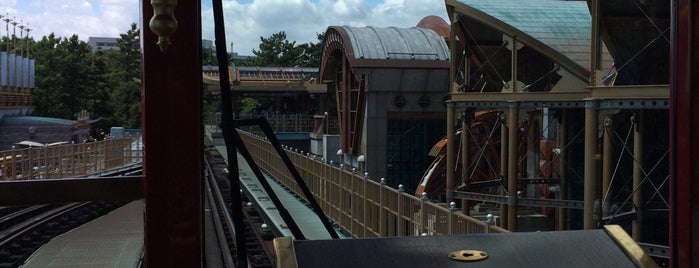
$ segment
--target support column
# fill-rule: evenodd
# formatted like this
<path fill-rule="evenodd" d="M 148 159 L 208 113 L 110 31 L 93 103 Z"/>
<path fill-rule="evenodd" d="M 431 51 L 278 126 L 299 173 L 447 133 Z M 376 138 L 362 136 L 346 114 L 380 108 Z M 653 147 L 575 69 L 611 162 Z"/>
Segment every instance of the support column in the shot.
<path fill-rule="evenodd" d="M 446 177 L 447 175 L 446 184 L 446 205 L 453 201 L 453 194 L 455 186 L 455 172 L 454 172 L 456 160 L 456 148 L 455 143 L 456 139 L 454 122 L 455 124 L 455 109 L 453 103 L 448 103 L 447 106 L 447 168 Z"/>
<path fill-rule="evenodd" d="M 610 184 L 612 179 L 613 173 L 613 169 L 612 165 L 613 161 L 612 157 L 612 141 L 611 137 L 612 125 L 612 118 L 608 115 L 604 120 L 603 142 L 602 169 L 602 218 L 609 216 L 609 204 L 607 201 L 610 197 Z"/>
<path fill-rule="evenodd" d="M 587 100 L 585 109 L 584 158 L 584 206 L 583 225 L 584 229 L 593 229 L 597 227 L 594 217 L 594 203 L 597 198 L 598 187 L 597 178 L 598 170 L 596 156 L 597 152 L 598 136 L 598 102 L 595 100 Z"/>
<path fill-rule="evenodd" d="M 634 157 L 633 166 L 633 203 L 637 216 L 632 222 L 632 238 L 639 243 L 642 239 L 642 235 L 643 209 L 643 199 L 642 182 L 644 177 L 643 170 L 643 111 L 639 110 L 632 118 L 634 126 L 633 159 Z"/>
<path fill-rule="evenodd" d="M 508 229 L 513 232 L 517 230 L 517 180 L 518 170 L 517 166 L 518 162 L 518 134 L 519 130 L 518 126 L 519 110 L 519 104 L 516 102 L 511 102 L 508 111 L 508 123 L 509 127 L 508 140 L 508 170 L 507 174 L 508 196 L 508 207 L 507 211 Z"/>
<path fill-rule="evenodd" d="M 146 26 L 154 13 L 153 8 L 149 1 L 141 1 L 141 35 L 143 47 L 142 56 L 142 109 L 143 141 L 148 147 L 144 148 L 143 173 L 143 184 L 145 201 L 144 214 L 144 258 L 143 262 L 145 267 L 199 267 L 203 265 L 203 220 L 202 153 L 201 90 L 202 80 L 200 45 L 201 47 L 200 1 L 180 1 L 174 10 L 174 16 L 178 22 L 178 29 L 172 36 L 172 45 L 163 53 L 157 45 L 158 37 Z"/>
<path fill-rule="evenodd" d="M 560 182 L 559 199 L 562 200 L 566 200 L 568 197 L 568 186 L 566 172 L 566 160 L 567 149 L 565 149 L 568 141 L 567 136 L 568 118 L 567 120 L 568 110 L 562 109 L 560 114 L 561 118 L 561 122 L 559 126 L 558 133 L 557 146 L 560 150 L 558 161 L 558 170 Z M 568 209 L 564 208 L 557 208 L 558 220 L 558 230 L 566 230 L 568 225 L 567 222 Z"/>
<path fill-rule="evenodd" d="M 466 109 L 463 114 L 462 122 L 461 143 L 461 172 L 462 170 L 461 178 L 461 182 L 467 181 L 471 173 L 469 169 L 470 161 L 469 149 L 471 139 L 470 135 L 470 131 L 469 127 L 472 116 L 471 110 Z M 464 199 L 462 201 L 462 211 L 465 215 L 470 216 L 469 201 L 470 200 Z"/>
<path fill-rule="evenodd" d="M 507 118 L 501 113 L 501 140 L 500 163 L 500 171 L 499 175 L 501 179 L 506 178 L 508 167 L 508 146 L 509 142 L 508 137 L 508 133 L 507 120 L 511 119 Z M 504 204 L 500 204 L 500 227 L 507 229 L 507 206 Z M 506 195 L 506 191 L 502 185 L 500 193 L 502 195 Z"/>

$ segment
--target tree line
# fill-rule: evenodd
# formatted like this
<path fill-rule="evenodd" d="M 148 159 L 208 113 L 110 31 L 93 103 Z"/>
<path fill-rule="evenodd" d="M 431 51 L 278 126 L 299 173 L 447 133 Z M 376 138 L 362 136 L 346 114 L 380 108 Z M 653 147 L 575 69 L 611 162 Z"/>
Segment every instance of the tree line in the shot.
<path fill-rule="evenodd" d="M 92 118 L 101 118 L 93 127 L 96 136 L 108 131 L 111 126 L 122 126 L 126 128 L 141 128 L 141 91 L 141 56 L 139 30 L 134 22 L 126 33 L 121 34 L 117 41 L 118 50 L 93 50 L 85 41 L 81 41 L 76 34 L 70 37 L 56 37 L 53 33 L 36 41 L 32 39 L 28 40 L 31 56 L 35 61 L 35 87 L 32 93 L 34 115 L 75 120 L 81 109 L 90 112 Z M 259 50 L 253 50 L 254 58 L 235 62 L 230 58 L 230 63 L 239 66 L 289 67 L 318 67 L 323 34 L 317 34 L 318 43 L 306 43 L 297 45 L 296 42 L 288 41 L 284 32 L 279 32 L 267 37 L 260 37 Z M 202 51 L 202 65 L 215 64 L 215 57 L 210 57 L 212 51 Z M 215 110 L 217 98 L 204 94 L 205 107 Z"/>
<path fill-rule="evenodd" d="M 53 33 L 36 41 L 30 40 L 31 57 L 35 60 L 35 87 L 32 93 L 34 115 L 75 120 L 81 109 L 90 112 L 92 118 L 101 118 L 94 126 L 94 130 L 106 131 L 112 126 L 123 126 L 127 128 L 140 128 L 140 48 L 139 31 L 133 23 L 130 30 L 120 35 L 117 44 L 119 50 L 105 50 L 99 49 L 95 51 L 84 41 L 79 40 L 77 34 L 70 37 L 56 37 Z"/>

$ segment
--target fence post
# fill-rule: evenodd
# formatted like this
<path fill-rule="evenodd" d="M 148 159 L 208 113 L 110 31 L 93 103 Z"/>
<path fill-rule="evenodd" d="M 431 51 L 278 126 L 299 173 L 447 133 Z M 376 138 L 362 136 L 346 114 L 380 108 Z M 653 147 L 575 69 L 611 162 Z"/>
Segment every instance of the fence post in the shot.
<path fill-rule="evenodd" d="M 490 226 L 494 224 L 494 215 L 490 213 L 486 215 L 486 229 L 485 233 L 490 233 Z"/>
<path fill-rule="evenodd" d="M 397 210 L 397 236 L 405 236 L 405 224 L 403 223 L 403 219 L 404 205 L 402 201 L 402 196 L 404 193 L 404 186 L 400 183 L 398 187 L 397 204 L 396 208 Z"/>
<path fill-rule="evenodd" d="M 362 191 L 363 191 L 362 195 L 363 215 L 362 219 L 363 231 L 363 237 L 367 237 L 367 231 L 369 222 L 368 217 L 369 219 L 369 208 L 367 199 L 368 197 L 367 192 L 367 188 L 368 172 L 364 172 L 364 178 L 362 182 Z"/>
<path fill-rule="evenodd" d="M 386 236 L 386 213 L 385 209 L 386 205 L 386 198 L 384 194 L 384 190 L 386 186 L 386 182 L 385 178 L 381 178 L 380 180 L 379 195 L 379 201 L 380 205 L 379 210 L 379 233 L 381 237 Z"/>
<path fill-rule="evenodd" d="M 456 203 L 452 201 L 449 205 L 449 215 L 447 224 L 448 228 L 447 232 L 448 234 L 452 234 L 454 233 L 453 230 L 454 226 L 453 213 L 457 210 L 456 205 Z"/>
<path fill-rule="evenodd" d="M 420 213 L 420 234 L 427 233 L 427 222 L 428 214 L 426 210 L 426 203 L 429 198 L 426 192 L 422 192 L 420 200 L 421 200 Z"/>

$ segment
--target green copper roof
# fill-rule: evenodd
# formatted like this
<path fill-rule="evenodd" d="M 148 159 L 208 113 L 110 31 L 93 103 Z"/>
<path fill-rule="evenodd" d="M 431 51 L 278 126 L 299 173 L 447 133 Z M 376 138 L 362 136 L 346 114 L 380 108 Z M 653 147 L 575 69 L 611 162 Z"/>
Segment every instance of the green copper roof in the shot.
<path fill-rule="evenodd" d="M 591 18 L 588 7 L 585 1 L 530 0 L 455 0 L 473 11 L 465 15 L 478 19 L 507 35 L 517 35 L 520 39 L 522 34 L 528 36 L 568 58 L 584 69 L 589 70 L 590 66 L 591 32 Z"/>

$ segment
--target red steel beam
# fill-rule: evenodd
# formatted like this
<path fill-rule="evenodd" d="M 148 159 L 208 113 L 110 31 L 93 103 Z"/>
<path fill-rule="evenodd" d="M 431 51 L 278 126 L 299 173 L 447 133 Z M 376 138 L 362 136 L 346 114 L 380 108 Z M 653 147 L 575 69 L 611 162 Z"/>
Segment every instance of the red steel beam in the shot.
<path fill-rule="evenodd" d="M 699 53 L 695 53 L 694 49 L 699 41 L 699 35 L 694 34 L 699 22 L 699 18 L 695 12 L 699 10 L 699 2 L 690 0 L 673 0 L 672 5 L 672 17 L 671 76 L 671 136 L 671 170 L 670 191 L 671 195 L 670 240 L 670 261 L 671 267 L 696 267 L 699 263 L 699 232 L 693 230 L 693 226 L 699 226 L 699 180 L 699 144 L 697 131 L 699 127 L 699 109 L 692 109 L 692 104 L 699 104 L 699 93 L 692 89 L 699 85 L 694 83 L 693 78 L 699 77 Z"/>
<path fill-rule="evenodd" d="M 202 267 L 202 184 L 201 152 L 202 126 L 200 115 L 202 84 L 202 71 L 200 59 L 201 28 L 200 23 L 200 1 L 179 1 L 173 14 L 178 22 L 178 30 L 170 37 L 172 44 L 164 54 L 157 44 L 159 38 L 147 27 L 154 11 L 149 1 L 141 1 L 142 9 L 141 21 L 142 59 L 142 115 L 144 142 L 144 174 L 143 178 L 145 202 L 145 249 L 144 264 L 148 267 Z"/>

